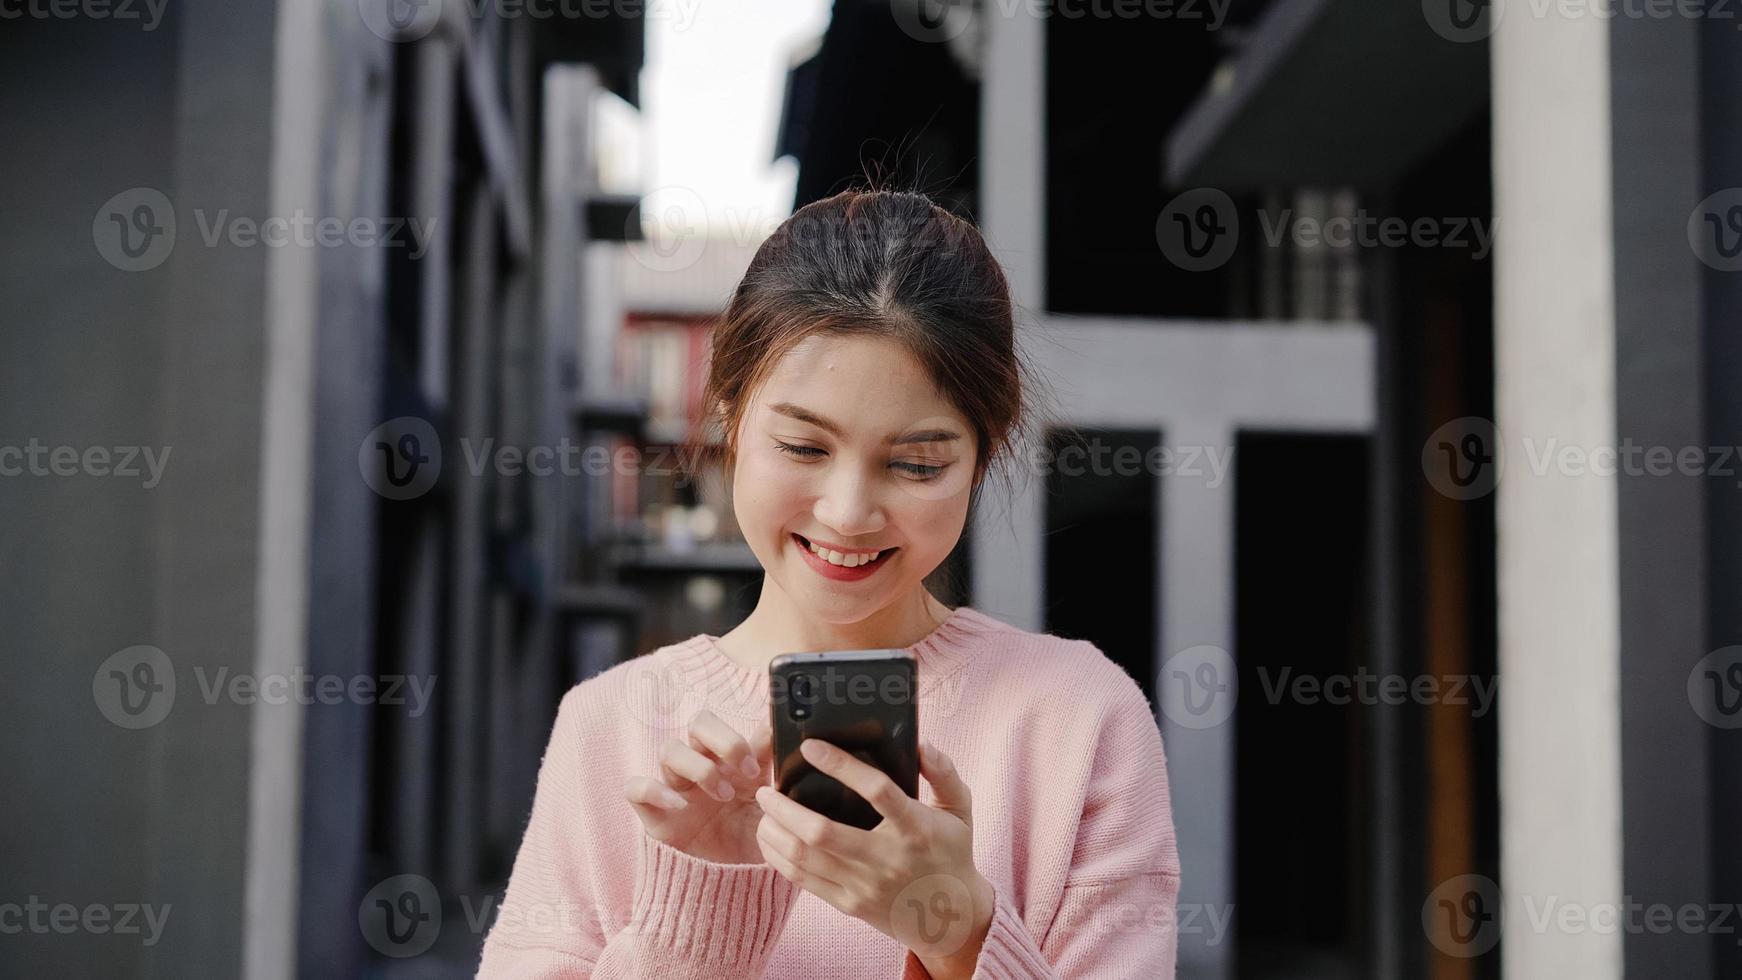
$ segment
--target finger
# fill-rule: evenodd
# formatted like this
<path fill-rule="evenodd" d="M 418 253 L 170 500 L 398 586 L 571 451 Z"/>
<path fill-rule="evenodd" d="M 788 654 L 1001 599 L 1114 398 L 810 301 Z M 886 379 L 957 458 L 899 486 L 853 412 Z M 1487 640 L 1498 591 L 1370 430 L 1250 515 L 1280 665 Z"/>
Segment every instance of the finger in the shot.
<path fill-rule="evenodd" d="M 831 852 L 805 842 L 771 816 L 764 814 L 757 827 L 757 835 L 760 843 L 784 856 L 790 864 L 822 879 L 838 883 L 852 879 L 854 872 L 846 862 Z"/>
<path fill-rule="evenodd" d="M 962 778 L 949 757 L 930 742 L 924 742 L 921 751 L 921 774 L 933 788 L 936 800 L 935 807 L 960 816 L 966 821 L 970 819 L 972 804 L 971 789 Z"/>
<path fill-rule="evenodd" d="M 648 807 L 662 811 L 676 811 L 687 807 L 688 803 L 682 796 L 657 780 L 645 776 L 635 775 L 628 778 L 625 784 L 625 797 L 633 805 L 640 807 Z"/>
<path fill-rule="evenodd" d="M 737 769 L 736 776 L 740 778 L 754 778 L 761 772 L 750 745 L 741 735 L 707 709 L 703 709 L 691 720 L 689 728 L 689 738 L 692 745 L 726 764 L 727 769 Z"/>
<path fill-rule="evenodd" d="M 837 908 L 843 908 L 846 898 L 846 891 L 837 883 L 796 865 L 765 841 L 762 837 L 758 835 L 757 844 L 765 861 L 781 875 L 798 886 L 822 898 Z"/>
<path fill-rule="evenodd" d="M 770 786 L 757 789 L 755 798 L 765 814 L 808 847 L 840 855 L 862 854 L 870 849 L 872 842 L 871 832 L 837 822 L 801 804 Z"/>
<path fill-rule="evenodd" d="M 708 758 L 693 748 L 673 739 L 662 745 L 660 760 L 663 782 L 681 792 L 699 787 L 709 795 L 723 802 L 731 799 L 737 793 L 716 760 Z"/>
<path fill-rule="evenodd" d="M 771 767 L 773 751 L 772 746 L 773 734 L 771 725 L 765 722 L 752 734 L 751 745 L 755 756 L 762 767 Z"/>
<path fill-rule="evenodd" d="M 882 771 L 856 758 L 850 753 L 819 739 L 806 739 L 800 745 L 801 754 L 817 769 L 835 778 L 858 794 L 885 818 L 898 822 L 906 819 L 910 807 L 918 802 L 910 797 Z"/>

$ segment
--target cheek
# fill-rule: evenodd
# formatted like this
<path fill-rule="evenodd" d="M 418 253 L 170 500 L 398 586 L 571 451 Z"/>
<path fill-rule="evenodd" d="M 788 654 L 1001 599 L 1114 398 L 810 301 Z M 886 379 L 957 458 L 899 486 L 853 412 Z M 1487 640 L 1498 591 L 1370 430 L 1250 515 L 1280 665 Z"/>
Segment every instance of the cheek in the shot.
<path fill-rule="evenodd" d="M 914 528 L 908 536 L 917 536 L 927 544 L 927 550 L 941 561 L 956 544 L 956 539 L 960 537 L 970 515 L 966 500 L 941 500 L 928 503 L 927 507 L 917 508 L 908 520 L 908 526 Z"/>
<path fill-rule="evenodd" d="M 784 460 L 753 455 L 740 457 L 734 470 L 733 505 L 740 525 L 749 537 L 778 531 L 781 525 L 790 522 L 793 513 L 806 507 L 808 498 L 804 475 L 797 467 L 782 464 Z"/>
<path fill-rule="evenodd" d="M 943 561 L 954 547 L 965 527 L 967 511 L 967 499 L 965 495 L 958 498 L 904 501 L 894 505 L 890 513 L 891 521 L 899 527 L 908 547 L 915 556 L 925 556 L 927 567 Z"/>

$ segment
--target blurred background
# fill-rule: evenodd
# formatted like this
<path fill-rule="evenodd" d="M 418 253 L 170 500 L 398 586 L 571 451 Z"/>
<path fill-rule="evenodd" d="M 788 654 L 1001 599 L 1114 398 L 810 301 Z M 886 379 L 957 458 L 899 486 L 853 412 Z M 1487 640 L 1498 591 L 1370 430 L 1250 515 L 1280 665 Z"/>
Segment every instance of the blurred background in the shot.
<path fill-rule="evenodd" d="M 761 572 L 736 531 L 725 477 L 696 423 L 711 326 L 758 244 L 795 207 L 864 181 L 922 190 L 979 226 L 1012 278 L 1025 346 L 1073 433 L 1042 432 L 934 580 L 939 595 L 1023 627 L 1090 639 L 1140 681 L 1164 731 L 1184 874 L 1179 920 L 1181 977 L 1710 977 L 1742 975 L 1742 458 L 1742 40 L 1733 10 L 1690 0 L 501 0 L 0 0 L 0 597 L 6 647 L 0 662 L 0 975 L 108 977 L 469 977 L 515 856 L 558 698 L 576 682 L 665 643 L 729 630 L 755 603 Z"/>

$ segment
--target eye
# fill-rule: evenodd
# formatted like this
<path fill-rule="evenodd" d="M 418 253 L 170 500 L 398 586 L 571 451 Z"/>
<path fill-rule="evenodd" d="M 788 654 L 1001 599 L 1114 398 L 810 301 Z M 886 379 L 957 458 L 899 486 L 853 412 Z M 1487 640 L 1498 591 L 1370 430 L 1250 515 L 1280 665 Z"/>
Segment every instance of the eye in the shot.
<path fill-rule="evenodd" d="M 778 451 L 803 459 L 813 459 L 825 454 L 823 449 L 815 447 L 793 445 L 782 441 L 776 440 L 774 448 Z"/>
<path fill-rule="evenodd" d="M 934 465 L 917 463 L 905 461 L 894 461 L 889 465 L 910 474 L 920 480 L 928 480 L 936 478 L 946 467 L 942 465 Z"/>

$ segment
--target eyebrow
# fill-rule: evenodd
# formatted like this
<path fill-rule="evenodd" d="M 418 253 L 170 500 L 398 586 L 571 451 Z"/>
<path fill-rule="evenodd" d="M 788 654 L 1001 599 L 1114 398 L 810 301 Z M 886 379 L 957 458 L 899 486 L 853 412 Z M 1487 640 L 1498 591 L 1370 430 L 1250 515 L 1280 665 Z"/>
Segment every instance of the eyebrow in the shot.
<path fill-rule="evenodd" d="M 839 425 L 828 419 L 793 403 L 780 402 L 769 405 L 772 411 L 818 427 L 838 437 L 844 437 L 843 431 Z M 912 431 L 886 438 L 886 445 L 900 445 L 920 443 L 946 442 L 961 439 L 960 434 L 947 428 Z"/>

